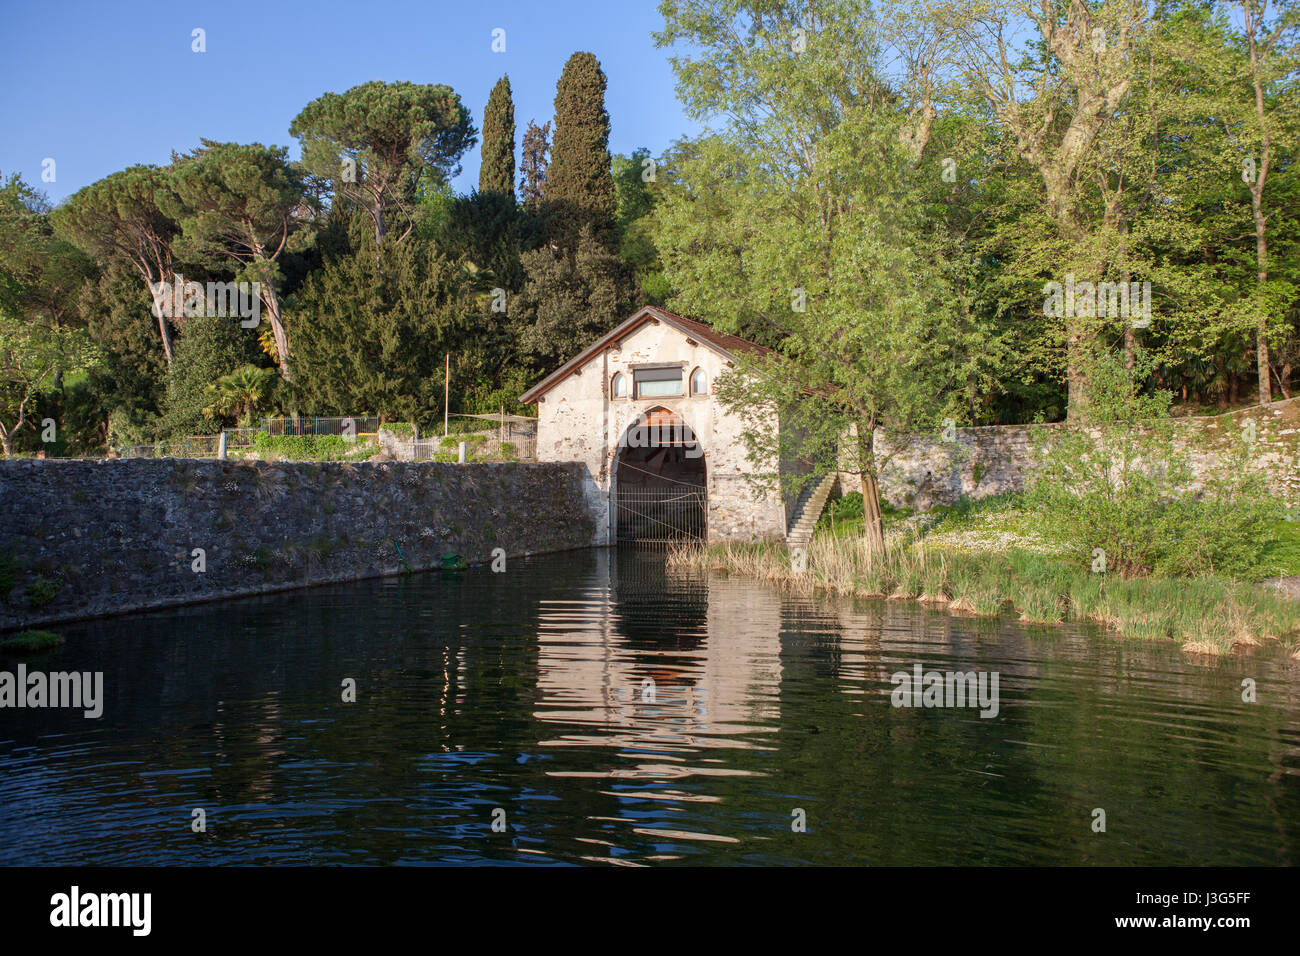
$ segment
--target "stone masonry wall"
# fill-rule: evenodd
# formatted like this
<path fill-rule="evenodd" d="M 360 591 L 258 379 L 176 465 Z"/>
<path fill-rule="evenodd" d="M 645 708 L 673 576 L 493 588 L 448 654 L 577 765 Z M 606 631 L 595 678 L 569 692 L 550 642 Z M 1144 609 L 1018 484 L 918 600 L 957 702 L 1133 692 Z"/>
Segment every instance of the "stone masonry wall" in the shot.
<path fill-rule="evenodd" d="M 877 439 L 882 454 L 881 495 L 894 506 L 922 509 L 938 504 L 950 505 L 962 497 L 980 498 L 1022 488 L 1034 467 L 1035 432 L 1042 429 L 1048 438 L 1055 426 L 1014 425 L 958 428 L 953 441 L 944 441 L 940 434 L 917 436 L 904 447 L 892 450 L 883 438 Z M 1227 414 L 1177 420 L 1176 444 L 1187 452 L 1194 475 L 1200 478 L 1221 467 L 1220 453 L 1241 435 L 1248 421 L 1254 421 L 1259 459 L 1271 476 L 1274 493 L 1290 507 L 1300 506 L 1300 398 Z M 861 490 L 857 478 L 842 474 L 841 487 L 846 491 Z"/>
<path fill-rule="evenodd" d="M 488 561 L 499 546 L 509 557 L 592 546 L 596 527 L 584 495 L 584 468 L 574 464 L 292 463 L 133 459 L 100 461 L 0 460 L 0 625 L 0 629 L 392 574 L 437 567 L 443 554 L 456 551 L 469 563 Z M 204 549 L 205 572 L 194 571 L 194 549 Z"/>

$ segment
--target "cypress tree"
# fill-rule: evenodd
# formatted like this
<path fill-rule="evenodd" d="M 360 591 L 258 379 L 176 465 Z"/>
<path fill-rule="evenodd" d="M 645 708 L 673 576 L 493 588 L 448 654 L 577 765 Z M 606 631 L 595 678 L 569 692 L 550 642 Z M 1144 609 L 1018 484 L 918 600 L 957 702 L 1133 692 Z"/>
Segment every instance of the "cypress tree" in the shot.
<path fill-rule="evenodd" d="M 558 83 L 555 101 L 555 131 L 544 194 L 554 225 L 554 237 L 570 248 L 574 247 L 583 226 L 590 226 L 595 240 L 611 251 L 616 247 L 615 198 L 608 147 L 611 123 L 604 102 L 606 78 L 596 57 L 592 53 L 578 52 L 569 57 Z"/>
<path fill-rule="evenodd" d="M 531 206 L 540 203 L 543 199 L 547 175 L 551 125 L 549 121 L 539 127 L 534 121 L 530 120 L 523 135 L 521 151 L 520 186 L 521 198 L 525 204 Z"/>
<path fill-rule="evenodd" d="M 478 191 L 482 194 L 496 193 L 509 196 L 514 201 L 514 174 L 515 170 L 514 143 L 515 128 L 511 87 L 508 76 L 503 76 L 493 87 L 484 113 L 482 149 Z"/>

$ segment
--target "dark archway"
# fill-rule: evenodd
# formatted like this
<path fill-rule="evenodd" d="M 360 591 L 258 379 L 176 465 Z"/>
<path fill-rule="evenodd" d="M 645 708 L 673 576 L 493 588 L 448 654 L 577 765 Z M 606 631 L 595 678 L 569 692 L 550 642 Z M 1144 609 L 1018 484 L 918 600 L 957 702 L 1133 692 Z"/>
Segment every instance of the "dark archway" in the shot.
<path fill-rule="evenodd" d="M 703 449 L 687 424 L 670 410 L 660 407 L 644 413 L 626 430 L 620 441 L 614 471 L 614 523 L 617 542 L 653 545 L 667 545 L 706 538 L 707 534 L 707 471 Z"/>

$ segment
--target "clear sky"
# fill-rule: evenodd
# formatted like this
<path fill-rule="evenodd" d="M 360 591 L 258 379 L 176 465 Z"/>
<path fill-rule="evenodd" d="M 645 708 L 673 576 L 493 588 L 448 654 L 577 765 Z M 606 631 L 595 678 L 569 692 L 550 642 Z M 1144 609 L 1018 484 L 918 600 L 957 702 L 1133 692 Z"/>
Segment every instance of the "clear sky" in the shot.
<path fill-rule="evenodd" d="M 517 146 L 528 119 L 551 120 L 556 81 L 569 54 L 583 49 L 597 55 L 607 76 L 612 152 L 628 153 L 643 145 L 657 155 L 677 138 L 698 128 L 685 117 L 676 98 L 667 50 L 655 49 L 650 33 L 662 25 L 655 0 L 268 0 L 4 0 L 0 25 L 0 174 L 17 173 L 56 202 L 109 173 L 137 163 L 167 163 L 172 151 L 188 151 L 202 138 L 289 146 L 296 158 L 298 147 L 287 128 L 304 105 L 326 91 L 340 92 L 371 79 L 449 84 L 461 97 L 479 129 L 490 88 L 503 73 L 509 73 L 514 94 Z M 463 193 L 477 184 L 478 145 L 463 157 L 463 172 L 453 183 Z M 207 52 L 192 53 L 192 29 L 205 29 Z M 505 29 L 506 52 L 492 52 L 492 30 Z M 55 159 L 55 182 L 41 181 L 44 159 Z"/>

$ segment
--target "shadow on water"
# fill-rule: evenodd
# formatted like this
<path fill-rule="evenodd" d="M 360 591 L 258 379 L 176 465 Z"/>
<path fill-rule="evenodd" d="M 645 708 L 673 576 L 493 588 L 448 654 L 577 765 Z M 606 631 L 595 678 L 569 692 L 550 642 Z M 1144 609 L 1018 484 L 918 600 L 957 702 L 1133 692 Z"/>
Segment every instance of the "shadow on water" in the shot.
<path fill-rule="evenodd" d="M 859 602 L 791 595 L 748 580 L 670 573 L 658 552 L 598 550 L 511 561 L 507 572 L 430 573 L 112 619 L 66 628 L 66 647 L 30 667 L 104 671 L 104 717 L 94 721 L 68 710 L 0 710 L 0 861 L 9 864 L 456 863 L 1267 864 L 1300 860 L 1300 678 L 1295 663 L 1263 655 L 1197 665 L 1171 645 L 1116 641 L 1088 629 L 955 617 L 908 603 Z M 922 670 L 998 673 L 998 714 L 981 718 L 978 708 L 891 707 L 892 673 Z M 191 832 L 192 809 L 207 812 L 207 833 Z M 1258 703 L 1241 701 L 1246 676 L 1258 684 Z M 346 678 L 357 681 L 356 703 L 341 700 Z M 1097 808 L 1106 813 L 1106 833 L 1091 829 Z"/>

